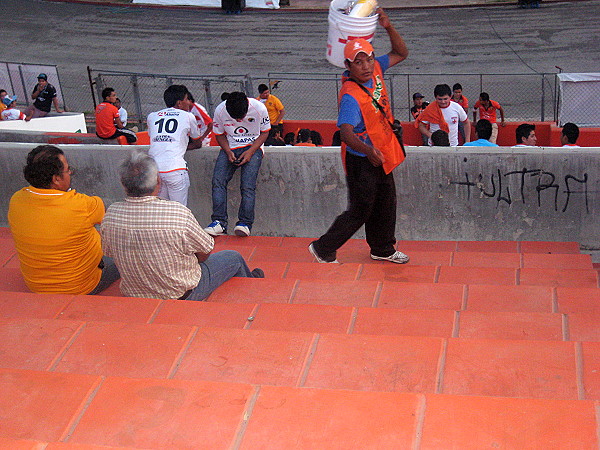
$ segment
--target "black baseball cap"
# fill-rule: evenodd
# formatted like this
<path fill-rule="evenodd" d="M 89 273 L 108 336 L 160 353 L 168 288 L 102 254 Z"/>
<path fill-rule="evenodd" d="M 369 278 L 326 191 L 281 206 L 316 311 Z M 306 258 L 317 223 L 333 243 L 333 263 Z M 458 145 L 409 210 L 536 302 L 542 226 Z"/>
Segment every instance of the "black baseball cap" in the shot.
<path fill-rule="evenodd" d="M 37 77 L 37 79 L 40 79 L 47 80 L 47 74 L 43 73 L 40 73 Z"/>
<path fill-rule="evenodd" d="M 418 92 L 413 94 L 413 100 L 414 100 L 418 98 L 424 98 L 424 96 Z"/>

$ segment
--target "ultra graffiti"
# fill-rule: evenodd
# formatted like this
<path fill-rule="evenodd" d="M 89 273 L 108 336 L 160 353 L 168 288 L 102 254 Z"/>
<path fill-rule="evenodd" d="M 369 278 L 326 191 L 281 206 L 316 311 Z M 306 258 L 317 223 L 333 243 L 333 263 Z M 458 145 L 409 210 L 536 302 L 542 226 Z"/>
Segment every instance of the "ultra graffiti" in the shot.
<path fill-rule="evenodd" d="M 500 169 L 490 175 L 488 184 L 486 178 L 481 173 L 472 180 L 466 172 L 464 181 L 454 181 L 450 180 L 449 184 L 465 186 L 467 190 L 467 200 L 471 199 L 473 189 L 477 190 L 480 198 L 495 198 L 498 203 L 504 202 L 509 205 L 519 198 L 513 199 L 514 192 L 511 193 L 509 182 L 513 180 L 509 177 L 517 177 L 519 181 L 517 193 L 524 204 L 528 201 L 526 192 L 533 187 L 536 194 L 538 207 L 542 207 L 542 197 L 549 193 L 553 201 L 555 211 L 559 211 L 559 192 L 565 194 L 564 203 L 561 210 L 563 212 L 567 211 L 570 202 L 575 195 L 583 196 L 587 213 L 589 214 L 588 197 L 588 173 L 583 173 L 582 177 L 569 174 L 564 176 L 562 191 L 561 190 L 560 181 L 554 173 L 538 169 L 531 169 L 523 168 L 522 170 L 512 171 L 503 174 Z"/>

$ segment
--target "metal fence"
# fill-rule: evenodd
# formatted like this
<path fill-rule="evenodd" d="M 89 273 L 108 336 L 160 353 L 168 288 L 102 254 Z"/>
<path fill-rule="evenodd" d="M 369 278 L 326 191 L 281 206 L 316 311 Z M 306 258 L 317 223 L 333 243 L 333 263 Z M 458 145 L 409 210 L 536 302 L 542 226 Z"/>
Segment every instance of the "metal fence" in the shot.
<path fill-rule="evenodd" d="M 198 76 L 164 75 L 89 70 L 91 87 L 98 99 L 103 88 L 109 86 L 114 88 L 130 113 L 130 123 L 143 123 L 148 113 L 165 107 L 162 98 L 164 89 L 171 84 L 185 84 L 195 96 L 195 100 L 205 106 L 211 115 L 220 101 L 221 92 L 245 91 L 250 96 L 258 96 L 254 88 L 261 83 L 269 84 L 273 94 L 280 98 L 286 109 L 286 120 L 335 120 L 338 114 L 337 97 L 341 84 L 340 75 L 332 73 L 268 73 L 266 77 L 252 77 L 248 75 Z M 411 120 L 412 93 L 419 92 L 429 101 L 433 101 L 433 88 L 438 84 L 445 83 L 451 85 L 459 82 L 463 87 L 463 94 L 468 98 L 471 111 L 481 92 L 487 92 L 491 98 L 502 105 L 508 121 L 539 121 L 556 120 L 557 82 L 556 74 L 545 73 L 541 74 L 386 74 L 385 78 L 395 116 L 401 120 Z"/>
<path fill-rule="evenodd" d="M 11 95 L 17 95 L 18 99 L 18 104 L 29 106 L 33 101 L 31 94 L 37 82 L 37 77 L 40 73 L 44 73 L 48 75 L 48 82 L 56 88 L 58 100 L 60 104 L 64 105 L 64 100 L 60 81 L 56 65 L 46 65 L 10 62 L 0 62 L 0 88 L 6 90 Z"/>

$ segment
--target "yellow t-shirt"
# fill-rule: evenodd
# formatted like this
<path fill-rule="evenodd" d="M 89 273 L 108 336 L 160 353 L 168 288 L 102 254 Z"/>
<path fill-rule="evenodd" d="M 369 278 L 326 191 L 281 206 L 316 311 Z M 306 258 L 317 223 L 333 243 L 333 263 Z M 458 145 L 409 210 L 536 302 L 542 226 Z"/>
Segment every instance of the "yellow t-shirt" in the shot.
<path fill-rule="evenodd" d="M 274 95 L 270 94 L 268 98 L 263 102 L 266 107 L 268 112 L 271 125 L 278 125 L 275 122 L 279 114 L 284 108 L 282 102 Z M 259 96 L 256 100 L 263 101 Z M 283 123 L 282 119 L 279 123 Z"/>
<path fill-rule="evenodd" d="M 7 107 L 7 106 L 3 104 L 5 103 L 0 102 L 0 120 L 2 120 L 1 113 L 8 108 Z"/>
<path fill-rule="evenodd" d="M 102 272 L 98 266 L 103 256 L 100 236 L 94 225 L 100 223 L 104 215 L 104 205 L 101 198 L 78 193 L 73 189 L 67 192 L 51 189 L 39 189 L 29 186 L 18 191 L 11 197 L 8 214 L 9 224 L 20 260 L 21 271 L 29 289 L 38 293 L 89 294 L 99 282 Z"/>

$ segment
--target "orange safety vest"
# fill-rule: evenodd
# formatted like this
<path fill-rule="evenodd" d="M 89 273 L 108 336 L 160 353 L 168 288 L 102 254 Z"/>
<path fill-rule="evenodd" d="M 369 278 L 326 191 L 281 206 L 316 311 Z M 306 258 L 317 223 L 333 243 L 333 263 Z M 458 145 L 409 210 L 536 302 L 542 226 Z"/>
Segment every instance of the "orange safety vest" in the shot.
<path fill-rule="evenodd" d="M 354 81 L 349 81 L 347 77 L 342 77 L 343 84 L 339 96 L 339 102 L 345 93 L 350 95 L 358 102 L 366 128 L 366 133 L 369 137 L 374 147 L 380 150 L 386 159 L 382 167 L 387 175 L 396 167 L 405 160 L 405 156 L 389 122 L 394 120 L 391 109 L 382 71 L 379 62 L 375 61 L 373 77 L 373 87 L 369 88 L 363 85 L 384 109 L 387 117 L 380 111 L 371 97 Z M 345 168 L 346 143 L 341 143 L 342 158 Z"/>

